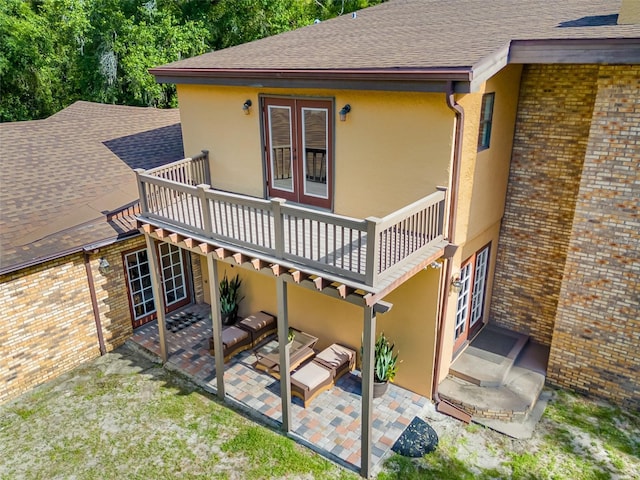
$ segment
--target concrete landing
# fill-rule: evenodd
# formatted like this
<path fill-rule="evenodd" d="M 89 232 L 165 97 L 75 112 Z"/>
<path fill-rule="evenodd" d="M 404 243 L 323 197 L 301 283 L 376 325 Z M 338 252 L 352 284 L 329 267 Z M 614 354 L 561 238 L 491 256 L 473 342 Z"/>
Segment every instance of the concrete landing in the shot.
<path fill-rule="evenodd" d="M 514 365 L 507 376 L 503 385 L 498 387 L 483 387 L 453 376 L 447 377 L 440 385 L 438 390 L 441 397 L 445 398 L 455 405 L 459 406 L 465 411 L 471 414 L 474 421 L 478 418 L 489 418 L 508 421 L 516 419 L 524 419 L 534 406 L 544 385 L 545 375 Z"/>
<path fill-rule="evenodd" d="M 527 439 L 532 438 L 535 427 L 540 420 L 549 401 L 553 394 L 548 390 L 544 390 L 540 395 L 534 407 L 526 417 L 522 419 L 514 419 L 510 421 L 505 421 L 494 419 L 489 419 L 474 417 L 472 421 L 496 431 L 516 439 Z"/>
<path fill-rule="evenodd" d="M 472 341 L 470 345 L 462 352 L 450 367 L 450 374 L 458 378 L 481 387 L 499 387 L 504 384 L 518 356 L 528 342 L 528 337 L 524 335 L 491 325 L 487 325 Z"/>

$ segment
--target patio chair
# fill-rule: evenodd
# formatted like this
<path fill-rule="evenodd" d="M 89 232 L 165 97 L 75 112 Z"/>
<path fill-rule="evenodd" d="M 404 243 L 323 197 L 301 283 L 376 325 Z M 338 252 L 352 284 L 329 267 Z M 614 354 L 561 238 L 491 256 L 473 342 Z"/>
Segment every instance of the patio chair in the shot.
<path fill-rule="evenodd" d="M 252 347 L 256 347 L 261 340 L 277 332 L 277 328 L 276 317 L 264 311 L 259 311 L 248 316 L 236 324 L 236 326 L 248 332 L 251 336 Z"/>
<path fill-rule="evenodd" d="M 332 344 L 314 357 L 312 361 L 303 366 L 294 372 L 291 376 L 291 393 L 302 400 L 305 408 L 311 400 L 322 392 L 332 388 L 337 380 L 346 373 L 354 369 L 355 363 L 355 351 L 338 344 Z"/>
<path fill-rule="evenodd" d="M 234 326 L 230 326 L 223 328 L 222 333 L 223 352 L 224 362 L 226 363 L 231 358 L 237 354 L 252 347 L 251 336 L 247 331 Z M 213 344 L 211 341 L 211 355 L 215 354 Z"/>

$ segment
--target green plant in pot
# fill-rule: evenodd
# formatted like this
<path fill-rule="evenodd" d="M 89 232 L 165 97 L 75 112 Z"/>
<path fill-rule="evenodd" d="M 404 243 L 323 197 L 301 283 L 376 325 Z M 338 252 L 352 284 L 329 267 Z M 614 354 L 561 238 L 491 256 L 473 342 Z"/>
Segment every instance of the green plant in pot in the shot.
<path fill-rule="evenodd" d="M 393 352 L 395 344 L 392 344 L 382 332 L 376 341 L 374 351 L 374 399 L 386 393 L 388 382 L 393 382 L 397 371 L 398 355 Z"/>
<path fill-rule="evenodd" d="M 239 291 L 242 281 L 237 275 L 229 281 L 225 271 L 224 277 L 220 282 L 219 288 L 220 298 L 220 306 L 223 325 L 231 325 L 235 323 L 237 316 L 239 304 L 245 296 L 241 297 Z"/>

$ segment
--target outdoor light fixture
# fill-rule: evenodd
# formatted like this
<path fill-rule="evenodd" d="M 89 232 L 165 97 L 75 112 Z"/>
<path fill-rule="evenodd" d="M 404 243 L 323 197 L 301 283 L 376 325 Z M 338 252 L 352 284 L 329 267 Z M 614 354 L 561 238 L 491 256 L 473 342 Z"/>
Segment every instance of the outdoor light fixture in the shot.
<path fill-rule="evenodd" d="M 452 278 L 451 285 L 451 291 L 455 293 L 459 293 L 462 289 L 462 283 L 459 277 L 460 276 L 456 276 Z"/>
<path fill-rule="evenodd" d="M 247 99 L 244 103 L 242 107 L 242 109 L 245 115 L 249 115 L 251 106 L 252 106 L 252 101 L 249 99 Z"/>
<path fill-rule="evenodd" d="M 350 104 L 346 104 L 339 112 L 340 117 L 340 121 L 346 121 L 347 114 L 351 111 L 351 107 Z"/>
<path fill-rule="evenodd" d="M 110 264 L 104 257 L 100 259 L 100 260 L 98 268 L 101 274 L 105 275 L 110 272 L 111 268 Z"/>

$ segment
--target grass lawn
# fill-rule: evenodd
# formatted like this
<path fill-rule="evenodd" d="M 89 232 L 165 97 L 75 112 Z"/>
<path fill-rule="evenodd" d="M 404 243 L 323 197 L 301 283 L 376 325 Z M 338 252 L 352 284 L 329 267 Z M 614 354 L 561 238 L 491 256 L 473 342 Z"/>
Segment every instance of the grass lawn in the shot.
<path fill-rule="evenodd" d="M 259 425 L 230 409 L 189 382 L 124 349 L 120 349 L 40 387 L 14 401 L 0 406 L 0 479 L 154 479 L 158 478 L 257 479 L 358 479 L 358 474 L 347 471 L 274 431 Z M 440 446 L 434 453 L 417 460 L 395 456 L 388 461 L 378 480 L 435 479 L 615 479 L 640 479 L 640 412 L 629 413 L 606 404 L 590 401 L 559 391 L 551 403 L 531 440 L 517 441 L 476 425 L 466 425 L 435 413 L 427 419 L 440 435 Z"/>

